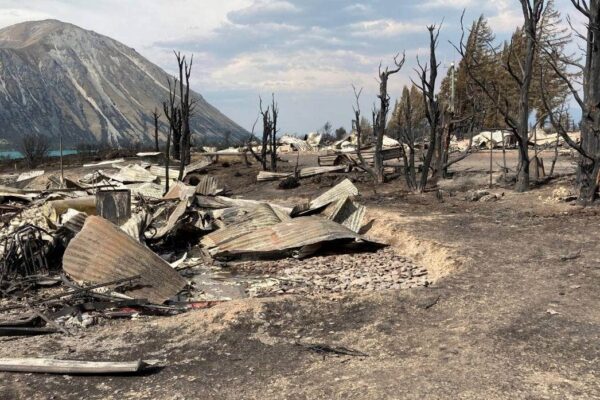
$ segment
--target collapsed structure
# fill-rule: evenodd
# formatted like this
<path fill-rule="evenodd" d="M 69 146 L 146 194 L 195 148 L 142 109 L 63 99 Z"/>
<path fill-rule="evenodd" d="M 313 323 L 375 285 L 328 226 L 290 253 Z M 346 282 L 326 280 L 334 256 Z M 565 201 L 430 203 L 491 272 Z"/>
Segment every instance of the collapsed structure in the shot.
<path fill-rule="evenodd" d="M 203 173 L 213 160 L 202 158 L 186 168 L 183 181 L 177 181 L 175 171 L 169 171 L 170 189 L 164 193 L 167 173 L 163 167 L 150 163 L 143 158 L 133 162 L 121 159 L 86 165 L 79 179 L 60 179 L 40 173 L 23 174 L 13 181 L 23 187 L 0 186 L 0 217 L 4 227 L 0 231 L 0 335 L 42 334 L 64 332 L 93 324 L 100 318 L 123 318 L 140 314 L 169 315 L 195 308 L 208 307 L 227 298 L 227 288 L 217 290 L 222 295 L 206 295 L 212 290 L 199 288 L 192 272 L 196 266 L 235 260 L 254 260 L 292 257 L 300 259 L 328 248 L 337 250 L 376 249 L 386 245 L 361 234 L 366 209 L 357 202 L 358 190 L 347 178 L 307 203 L 285 206 L 267 202 L 228 197 L 229 192 L 214 176 Z M 21 183 L 44 178 L 47 182 L 45 189 L 31 189 Z"/>

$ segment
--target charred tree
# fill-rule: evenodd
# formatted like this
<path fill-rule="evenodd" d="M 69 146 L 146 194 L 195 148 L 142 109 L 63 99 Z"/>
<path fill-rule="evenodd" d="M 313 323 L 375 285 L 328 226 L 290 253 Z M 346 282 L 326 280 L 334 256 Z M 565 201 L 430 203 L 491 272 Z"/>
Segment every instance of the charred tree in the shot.
<path fill-rule="evenodd" d="M 405 54 L 399 60 L 399 54 L 394 57 L 394 68 L 390 69 L 387 67 L 383 71 L 380 63 L 378 71 L 379 87 L 379 92 L 378 96 L 379 102 L 379 108 L 374 110 L 373 127 L 375 137 L 374 168 L 376 175 L 376 179 L 377 183 L 384 183 L 384 170 L 382 150 L 383 144 L 383 140 L 386 130 L 387 115 L 389 110 L 390 100 L 387 90 L 388 81 L 390 76 L 400 71 L 405 61 Z"/>
<path fill-rule="evenodd" d="M 424 158 L 417 190 L 421 192 L 425 190 L 427 183 L 434 153 L 441 154 L 441 141 L 439 128 L 440 118 L 440 108 L 435 91 L 435 88 L 439 65 L 436 58 L 436 51 L 440 28 L 433 25 L 427 27 L 429 33 L 430 45 L 430 58 L 428 64 L 423 64 L 417 59 L 419 78 L 420 83 L 414 83 L 422 91 L 426 118 L 429 128 L 429 139 L 428 148 Z M 434 178 L 437 174 L 435 169 L 432 175 Z M 435 168 L 439 169 L 439 165 Z"/>
<path fill-rule="evenodd" d="M 154 131 L 155 147 L 155 151 L 157 152 L 161 151 L 159 149 L 159 137 L 158 133 L 159 131 L 158 127 L 159 123 L 159 119 L 161 115 L 156 107 L 152 113 L 152 115 L 154 123 Z"/>
<path fill-rule="evenodd" d="M 163 102 L 163 110 L 168 122 L 168 133 L 165 151 L 165 168 L 166 166 L 165 192 L 169 191 L 169 175 L 170 153 L 171 142 L 173 139 L 173 146 L 177 143 L 173 138 L 176 132 L 180 132 L 181 126 L 181 113 L 176 101 L 176 93 L 177 79 L 173 79 L 173 84 L 170 79 L 168 79 L 169 93 L 169 97 L 168 101 Z"/>
<path fill-rule="evenodd" d="M 268 169 L 267 164 L 267 154 L 269 151 L 271 141 L 271 137 L 272 129 L 273 125 L 271 117 L 270 106 L 263 110 L 262 100 L 259 96 L 259 105 L 260 113 L 262 118 L 263 126 L 263 131 L 261 145 L 261 154 L 260 156 L 262 168 L 265 172 Z"/>
<path fill-rule="evenodd" d="M 186 165 L 190 163 L 191 156 L 190 151 L 191 138 L 190 119 L 195 104 L 194 100 L 190 99 L 190 86 L 189 82 L 193 61 L 193 55 L 190 59 L 189 65 L 186 59 L 186 56 L 182 56 L 180 52 L 175 52 L 178 65 L 179 77 L 179 92 L 181 120 L 181 132 L 179 140 L 180 156 L 181 160 L 178 179 L 182 181 Z"/>
<path fill-rule="evenodd" d="M 454 46 L 464 60 L 464 66 L 470 79 L 479 87 L 502 117 L 509 128 L 514 134 L 519 150 L 519 160 L 515 190 L 520 193 L 529 190 L 529 169 L 530 161 L 528 151 L 528 134 L 529 130 L 528 121 L 530 113 L 530 94 L 534 69 L 534 63 L 536 52 L 538 29 L 545 5 L 545 0 L 519 0 L 524 20 L 523 29 L 525 37 L 525 50 L 522 57 L 514 53 L 513 38 L 508 48 L 508 53 L 503 66 L 512 80 L 517 85 L 518 106 L 516 112 L 511 105 L 511 100 L 495 81 L 485 79 L 475 73 L 475 69 L 481 69 L 481 61 L 467 51 L 463 21 L 464 15 L 461 19 L 461 25 L 463 33 L 459 46 Z M 496 51 L 490 44 L 490 51 Z"/>
<path fill-rule="evenodd" d="M 353 88 L 355 100 L 355 106 L 353 106 L 354 115 L 354 119 L 352 121 L 352 128 L 356 131 L 357 139 L 357 149 L 358 167 L 368 172 L 375 181 L 377 180 L 377 175 L 376 171 L 367 164 L 364 159 L 362 155 L 361 147 L 363 142 L 363 135 L 361 121 L 361 114 L 359 101 L 362 90 L 357 91 L 355 86 L 353 84 Z"/>
<path fill-rule="evenodd" d="M 274 94 L 272 94 L 271 117 L 271 126 L 270 143 L 271 167 L 271 171 L 276 171 L 277 167 L 277 125 L 279 110 L 278 106 L 275 100 Z"/>
<path fill-rule="evenodd" d="M 583 74 L 582 96 L 563 69 L 558 65 L 565 57 L 551 48 L 547 51 L 549 63 L 552 69 L 568 86 L 573 97 L 582 111 L 582 120 L 580 125 L 581 137 L 581 142 L 577 143 L 568 136 L 568 129 L 558 116 L 542 90 L 543 102 L 548 114 L 551 123 L 567 144 L 578 152 L 580 156 L 577 176 L 579 188 L 579 202 L 586 203 L 593 201 L 597 195 L 600 172 L 600 49 L 599 45 L 600 37 L 600 0 L 570 0 L 576 9 L 584 18 L 587 32 L 583 33 L 576 32 L 577 36 L 585 41 L 585 62 L 583 66 L 571 61 L 570 65 L 579 67 Z"/>

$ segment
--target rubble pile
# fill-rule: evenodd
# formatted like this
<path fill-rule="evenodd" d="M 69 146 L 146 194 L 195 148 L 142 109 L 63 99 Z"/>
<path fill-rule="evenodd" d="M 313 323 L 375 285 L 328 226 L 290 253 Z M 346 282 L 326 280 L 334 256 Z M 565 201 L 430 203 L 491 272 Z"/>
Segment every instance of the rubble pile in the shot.
<path fill-rule="evenodd" d="M 397 255 L 389 248 L 384 248 L 372 253 L 342 254 L 326 255 L 305 260 L 287 259 L 278 261 L 245 262 L 235 266 L 235 269 L 253 271 L 259 270 L 273 273 L 272 278 L 267 281 L 251 286 L 250 291 L 251 296 L 268 296 L 276 294 L 306 294 L 310 295 L 338 293 L 349 291 L 374 291 L 392 289 L 404 289 L 428 285 L 426 269 L 415 264 L 413 260 Z"/>
<path fill-rule="evenodd" d="M 0 335 L 63 333 L 86 328 L 107 319 L 140 317 L 146 315 L 171 315 L 237 298 L 283 294 L 316 294 L 360 290 L 398 289 L 427 285 L 426 270 L 395 254 L 382 243 L 363 234 L 365 207 L 358 203 L 358 190 L 347 178 L 305 204 L 285 206 L 268 202 L 236 198 L 212 175 L 197 173 L 212 163 L 211 159 L 202 159 L 187 166 L 180 182 L 178 172 L 143 160 L 132 162 L 120 159 L 85 166 L 87 170 L 77 178 L 66 179 L 48 178 L 44 189 L 27 189 L 27 182 L 44 178 L 44 173 L 30 173 L 20 179 L 25 185 L 0 187 Z M 322 171 L 318 168 L 304 170 L 307 176 Z"/>

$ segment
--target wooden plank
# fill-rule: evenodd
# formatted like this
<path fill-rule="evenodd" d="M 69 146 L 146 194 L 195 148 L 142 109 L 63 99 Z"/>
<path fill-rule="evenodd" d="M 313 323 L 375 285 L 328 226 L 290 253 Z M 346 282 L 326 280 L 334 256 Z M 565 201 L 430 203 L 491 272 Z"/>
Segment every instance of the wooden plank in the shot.
<path fill-rule="evenodd" d="M 7 372 L 51 373 L 52 374 L 118 374 L 139 372 L 153 363 L 140 360 L 128 362 L 107 362 L 51 359 L 45 358 L 0 358 L 0 371 Z"/>

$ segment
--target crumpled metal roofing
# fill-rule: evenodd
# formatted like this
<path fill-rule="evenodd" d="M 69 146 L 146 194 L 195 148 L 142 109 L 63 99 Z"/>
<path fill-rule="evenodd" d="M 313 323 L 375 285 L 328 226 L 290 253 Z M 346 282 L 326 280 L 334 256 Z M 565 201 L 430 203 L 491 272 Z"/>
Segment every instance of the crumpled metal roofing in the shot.
<path fill-rule="evenodd" d="M 103 172 L 103 174 L 109 177 L 114 180 L 124 183 L 150 182 L 154 182 L 157 180 L 157 176 L 151 173 L 147 170 L 139 165 L 133 164 L 120 168 L 119 172 L 115 173 L 109 172 Z"/>
<path fill-rule="evenodd" d="M 221 188 L 219 188 L 219 183 L 217 179 L 213 176 L 209 175 L 201 175 L 199 182 L 196 186 L 195 191 L 197 194 L 209 196 L 214 196 L 221 193 L 224 190 Z"/>
<path fill-rule="evenodd" d="M 158 304 L 162 303 L 179 292 L 186 285 L 186 281 L 165 261 L 110 222 L 100 217 L 90 216 L 86 220 L 83 228 L 70 242 L 63 256 L 63 269 L 71 278 L 77 281 L 100 283 L 140 275 L 139 285 L 125 293 L 136 298 L 143 298 Z"/>
<path fill-rule="evenodd" d="M 162 198 L 165 200 L 187 199 L 192 197 L 195 193 L 195 187 L 188 185 L 181 181 L 177 181 L 171 185 L 170 189 Z"/>
<path fill-rule="evenodd" d="M 269 226 L 261 227 L 245 234 L 226 238 L 207 251 L 215 258 L 227 258 L 245 256 L 253 256 L 257 257 L 273 255 L 299 249 L 300 253 L 305 256 L 318 249 L 318 245 L 328 242 L 344 240 L 350 243 L 361 243 L 379 246 L 384 244 L 372 241 L 354 232 L 342 225 L 330 220 L 314 216 L 295 218 Z"/>
<path fill-rule="evenodd" d="M 303 168 L 298 171 L 298 178 L 305 178 L 327 173 L 332 172 L 343 171 L 348 167 L 345 165 L 338 165 L 334 166 L 309 167 Z M 260 171 L 257 177 L 257 181 L 262 181 L 279 180 L 295 175 L 291 172 L 287 173 L 282 173 L 266 171 Z"/>
<path fill-rule="evenodd" d="M 169 216 L 165 224 L 154 231 L 156 232 L 148 232 L 146 237 L 150 239 L 159 239 L 163 237 L 173 230 L 178 223 L 182 216 L 186 213 L 187 209 L 187 200 L 180 200 Z"/>
<path fill-rule="evenodd" d="M 335 202 L 330 203 L 320 214 L 326 217 L 345 226 L 354 232 L 358 233 L 360 231 L 366 210 L 367 208 L 353 201 L 350 197 L 347 196 Z"/>
<path fill-rule="evenodd" d="M 343 181 L 311 201 L 309 205 L 311 209 L 316 209 L 320 208 L 340 199 L 350 196 L 355 196 L 359 194 L 359 192 L 355 185 L 348 179 L 344 179 Z"/>
<path fill-rule="evenodd" d="M 139 195 L 150 198 L 159 199 L 163 197 L 164 191 L 164 186 L 159 184 L 153 183 L 138 183 L 126 185 L 126 188 L 130 190 L 133 195 Z"/>
<path fill-rule="evenodd" d="M 212 164 L 213 162 L 211 158 L 203 156 L 198 161 L 191 163 L 185 167 L 185 170 L 184 175 L 201 170 Z"/>
<path fill-rule="evenodd" d="M 226 227 L 206 235 L 202 238 L 201 242 L 205 247 L 210 248 L 253 231 L 260 227 L 269 226 L 279 223 L 283 220 L 269 204 L 263 203 L 251 209 L 245 209 L 235 215 L 230 214 L 225 221 Z"/>
<path fill-rule="evenodd" d="M 151 165 L 148 169 L 148 170 L 151 174 L 156 176 L 163 180 L 166 178 L 166 170 L 165 166 Z M 176 168 L 169 168 L 169 179 L 171 180 L 175 180 L 177 179 L 179 174 L 179 170 Z"/>
<path fill-rule="evenodd" d="M 39 176 L 43 175 L 45 172 L 44 170 L 34 170 L 30 171 L 24 172 L 17 177 L 16 182 L 20 182 L 32 179 Z"/>

